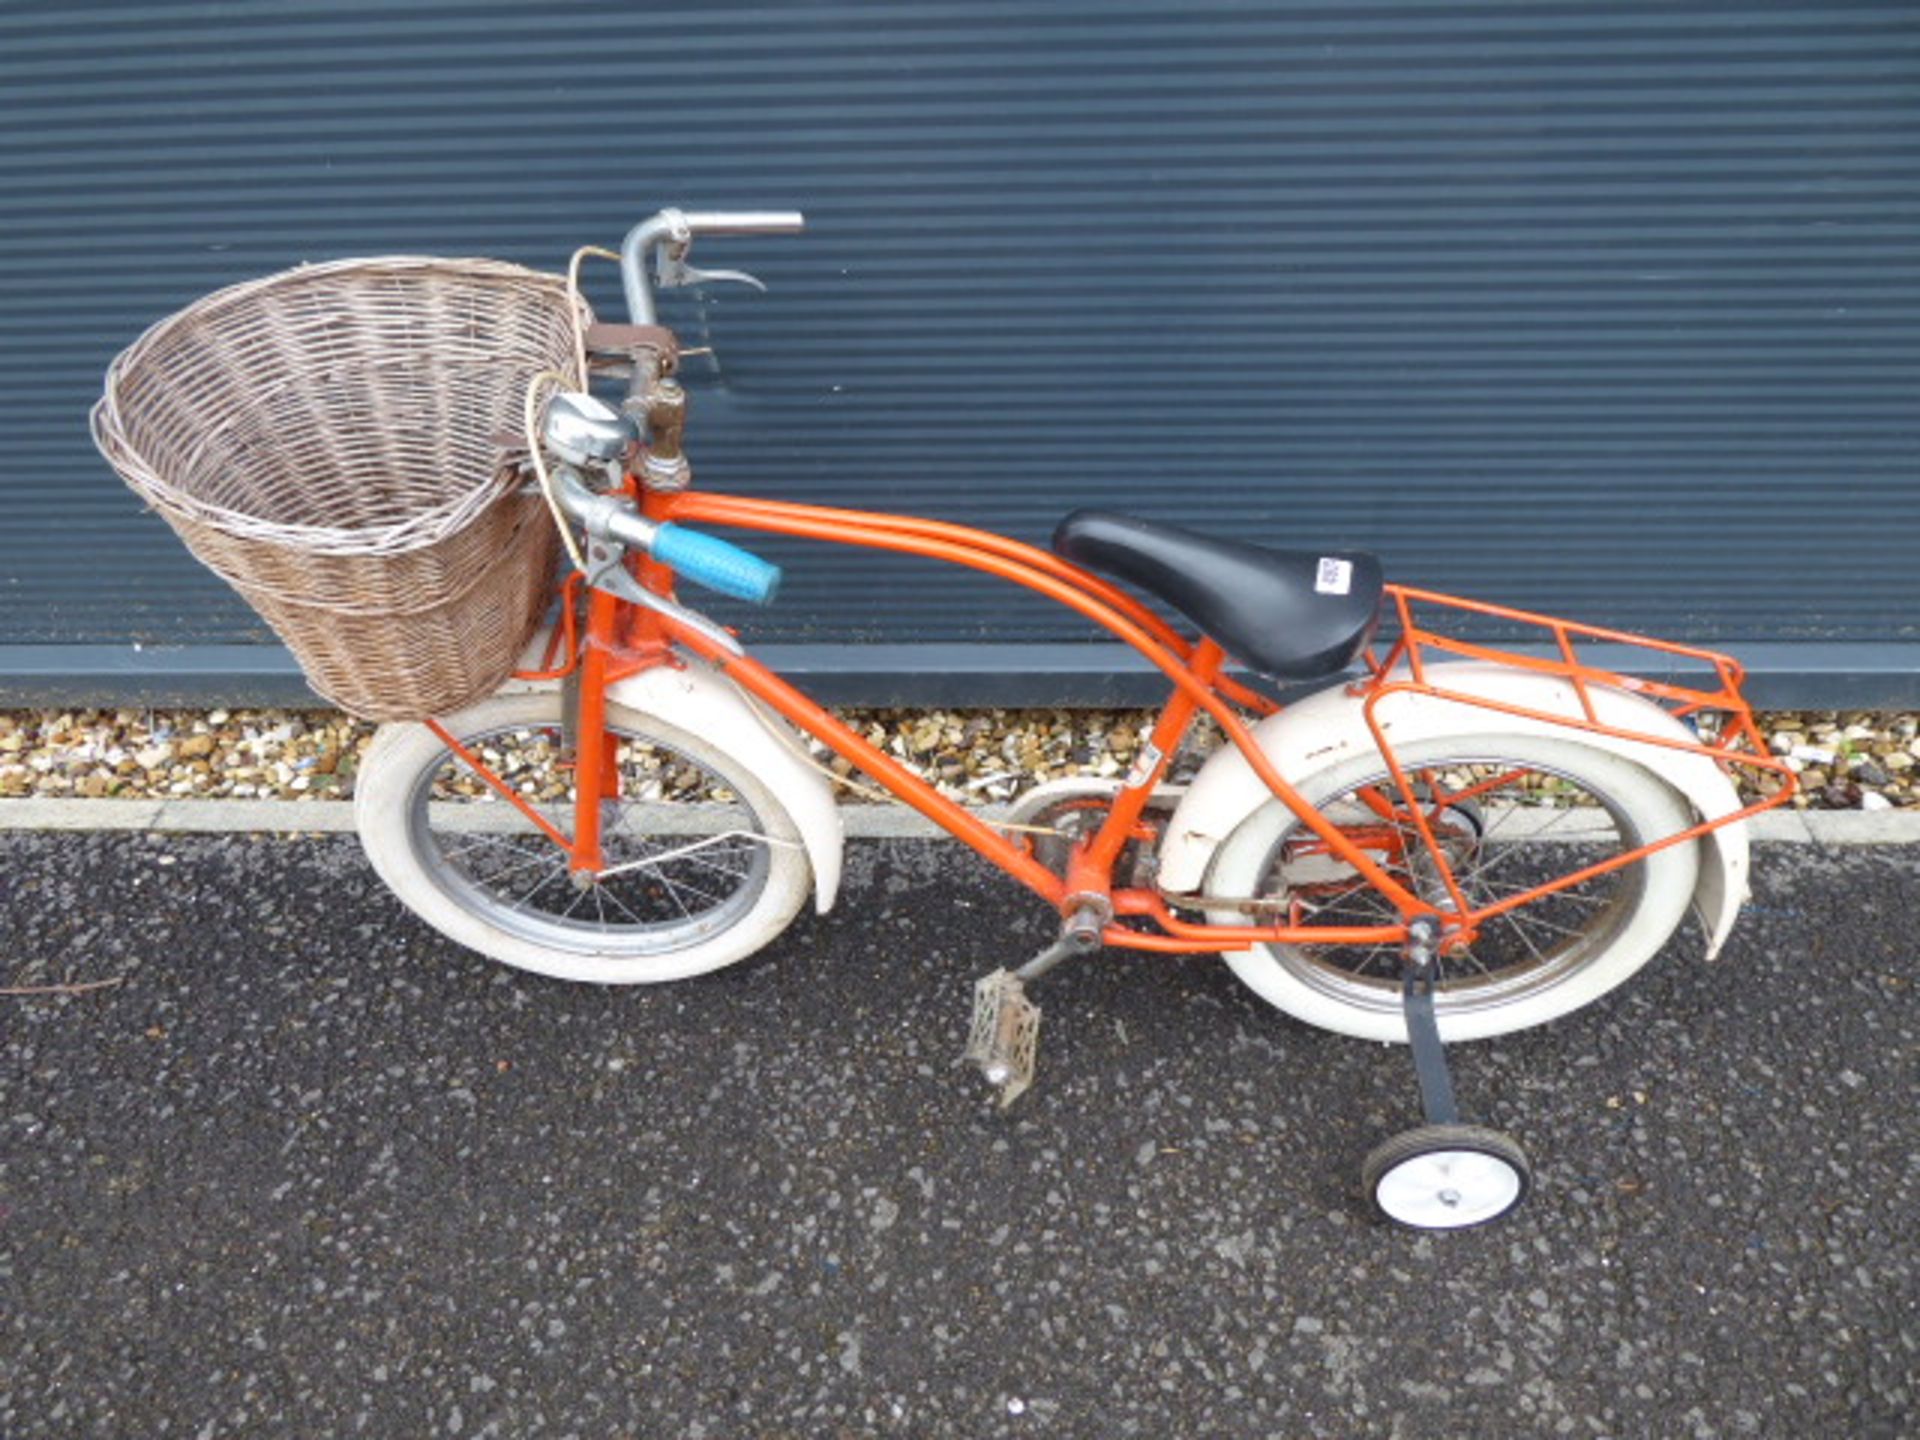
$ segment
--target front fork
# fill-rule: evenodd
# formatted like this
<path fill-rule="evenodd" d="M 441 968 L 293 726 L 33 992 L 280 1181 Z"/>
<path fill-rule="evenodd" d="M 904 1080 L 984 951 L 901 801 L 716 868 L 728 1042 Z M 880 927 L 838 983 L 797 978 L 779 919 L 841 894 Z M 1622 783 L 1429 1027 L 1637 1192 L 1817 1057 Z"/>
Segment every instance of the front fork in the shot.
<path fill-rule="evenodd" d="M 570 868 L 576 878 L 596 875 L 605 865 L 601 842 L 602 801 L 619 797 L 619 774 L 614 739 L 606 730 L 606 699 L 610 654 L 603 640 L 617 623 L 618 599 L 597 590 L 590 590 L 585 642 L 579 666 L 567 682 L 573 689 L 575 720 L 572 736 L 575 791 L 575 816 Z"/>
<path fill-rule="evenodd" d="M 566 741 L 573 757 L 575 787 L 573 842 L 569 848 L 569 867 L 577 884 L 586 884 L 606 866 L 602 841 L 603 802 L 620 798 L 618 739 L 606 729 L 607 691 L 617 681 L 668 660 L 669 648 L 659 616 L 597 588 L 586 588 L 587 614 L 579 661 L 566 681 Z M 641 556 L 634 563 L 640 585 L 657 594 L 671 597 L 672 570 Z M 642 495 L 642 510 L 652 518 L 651 496 Z"/>

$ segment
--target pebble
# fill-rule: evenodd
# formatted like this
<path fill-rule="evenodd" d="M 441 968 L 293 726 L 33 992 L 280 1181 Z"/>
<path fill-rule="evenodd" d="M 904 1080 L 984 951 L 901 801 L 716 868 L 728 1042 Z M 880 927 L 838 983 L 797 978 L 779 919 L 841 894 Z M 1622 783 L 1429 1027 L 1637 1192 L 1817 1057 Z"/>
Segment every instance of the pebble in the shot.
<path fill-rule="evenodd" d="M 1862 786 L 1882 790 L 1890 783 L 1890 775 L 1888 771 L 1870 759 L 1862 757 L 1854 760 L 1851 767 L 1851 778 Z"/>
<path fill-rule="evenodd" d="M 167 797 L 346 799 L 374 727 L 334 712 L 228 708 L 207 710 L 61 709 L 0 711 L 0 798 L 39 795 L 127 798 Z M 837 712 L 850 726 L 951 797 L 974 805 L 1004 803 L 1040 783 L 1078 775 L 1110 777 L 1124 773 L 1143 744 L 1154 715 L 1136 710 L 897 710 L 850 708 Z M 1755 717 L 1769 749 L 1801 777 L 1803 791 L 1793 802 L 1801 808 L 1903 808 L 1920 804 L 1920 717 L 1913 713 L 1776 712 Z M 1220 737 L 1209 721 L 1199 729 L 1174 763 L 1172 779 L 1184 782 Z M 825 764 L 845 776 L 851 767 L 816 747 Z"/>

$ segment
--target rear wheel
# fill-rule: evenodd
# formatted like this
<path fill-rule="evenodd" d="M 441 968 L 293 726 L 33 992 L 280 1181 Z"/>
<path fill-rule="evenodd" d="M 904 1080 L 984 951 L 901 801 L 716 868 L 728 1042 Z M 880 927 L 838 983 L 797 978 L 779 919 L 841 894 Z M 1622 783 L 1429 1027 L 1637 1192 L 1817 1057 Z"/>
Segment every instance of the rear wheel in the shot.
<path fill-rule="evenodd" d="M 1558 738 L 1491 734 L 1419 742 L 1399 753 L 1436 844 L 1469 908 L 1482 908 L 1666 837 L 1693 823 L 1685 801 L 1643 767 L 1592 746 Z M 1688 841 L 1528 903 L 1486 921 L 1470 945 L 1442 953 L 1434 1013 L 1447 1041 L 1493 1036 L 1545 1023 L 1590 1002 L 1626 980 L 1661 948 L 1683 919 L 1699 872 L 1696 846 Z M 1277 800 L 1264 806 L 1234 831 L 1213 861 L 1207 894 L 1277 901 L 1305 926 L 1379 926 L 1398 920 L 1393 906 Z M 1404 1042 L 1399 946 L 1264 945 L 1225 957 L 1237 975 L 1269 1002 L 1312 1025 L 1364 1038 Z M 1458 906 L 1383 762 L 1377 756 L 1337 766 L 1299 782 L 1301 795 L 1382 867 L 1445 916 Z M 1219 923 L 1246 923 L 1243 913 L 1214 911 Z"/>
<path fill-rule="evenodd" d="M 413 912 L 457 942 L 510 965 L 554 977 L 610 984 L 652 983 L 707 972 L 751 955 L 785 928 L 806 897 L 811 873 L 796 825 L 771 791 L 738 760 L 699 737 L 641 712 L 610 704 L 606 724 L 618 778 L 617 794 L 600 803 L 604 869 L 598 879 L 574 879 L 565 853 L 518 808 L 495 793 L 428 726 L 416 724 L 385 725 L 375 738 L 356 785 L 356 820 L 364 848 L 381 877 Z M 573 771 L 563 760 L 559 697 L 545 693 L 493 697 L 441 721 L 449 732 L 566 835 L 574 826 Z"/>

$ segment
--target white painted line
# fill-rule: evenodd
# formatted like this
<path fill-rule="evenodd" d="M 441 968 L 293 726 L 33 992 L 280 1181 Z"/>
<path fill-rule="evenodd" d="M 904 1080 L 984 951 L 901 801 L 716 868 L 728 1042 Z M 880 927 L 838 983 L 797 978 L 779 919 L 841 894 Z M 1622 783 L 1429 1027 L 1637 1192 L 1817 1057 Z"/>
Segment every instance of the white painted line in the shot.
<path fill-rule="evenodd" d="M 845 832 L 849 838 L 876 839 L 950 839 L 948 832 L 917 812 L 902 806 L 866 804 L 855 806 L 842 806 L 840 811 Z M 992 819 L 1004 814 L 1003 808 L 993 807 L 977 811 L 983 818 Z"/>
<path fill-rule="evenodd" d="M 61 831 L 94 830 L 122 831 L 151 829 L 164 805 L 163 801 L 150 799 L 132 800 L 46 798 L 0 800 L 0 829 Z"/>
<path fill-rule="evenodd" d="M 89 799 L 32 797 L 0 800 L 0 831 L 142 831 L 164 833 L 350 833 L 354 828 L 352 802 L 339 800 L 296 801 L 275 799 Z M 1755 842 L 1841 846 L 1920 844 L 1920 810 L 1891 811 L 1771 811 L 1748 823 Z M 932 822 L 903 806 L 845 805 L 840 811 L 848 838 L 936 839 L 947 835 Z M 491 829 L 512 819 L 510 812 L 489 806 L 474 811 L 464 828 Z M 680 823 L 687 833 L 704 833 L 697 819 Z M 990 820 L 1003 811 L 989 808 L 979 813 Z"/>
<path fill-rule="evenodd" d="M 228 799 L 80 799 L 59 796 L 0 800 L 0 831 L 147 831 L 161 833 L 346 833 L 354 831 L 353 802 L 340 800 Z M 916 812 L 895 806 L 853 805 L 841 808 L 845 833 L 851 838 L 943 838 L 946 833 Z M 518 815 L 503 804 L 465 807 L 463 816 L 437 815 L 455 829 L 500 831 L 518 825 Z M 685 833 L 706 833 L 723 827 L 716 822 L 723 813 L 716 808 L 714 817 L 696 816 L 674 822 Z"/>
<path fill-rule="evenodd" d="M 630 827 L 638 833 L 694 836 L 719 834 L 739 828 L 742 816 L 738 807 L 721 804 L 683 804 L 643 803 L 625 808 Z M 857 805 L 840 808 L 844 833 L 853 838 L 942 838 L 947 833 L 906 807 Z M 518 810 L 503 802 L 488 799 L 477 802 L 433 803 L 432 822 L 443 830 L 464 833 L 510 834 L 528 828 Z M 570 805 L 547 803 L 537 807 L 542 815 L 563 832 L 571 829 Z M 310 805 L 298 805 L 299 811 L 314 808 Z"/>
<path fill-rule="evenodd" d="M 1920 841 L 1920 814 L 1912 810 L 1867 812 L 1849 811 L 1808 811 L 1800 812 L 1815 843 L 1840 846 L 1908 844 Z"/>
<path fill-rule="evenodd" d="M 1750 838 L 1756 842 L 1811 844 L 1813 839 L 1805 818 L 1808 813 L 1787 808 L 1764 812 L 1749 822 Z"/>
<path fill-rule="evenodd" d="M 342 833 L 354 830 L 353 809 L 351 801 L 298 801 L 279 799 L 184 799 L 167 801 L 151 829 L 163 832 L 194 833 L 218 833 L 248 831 Z"/>

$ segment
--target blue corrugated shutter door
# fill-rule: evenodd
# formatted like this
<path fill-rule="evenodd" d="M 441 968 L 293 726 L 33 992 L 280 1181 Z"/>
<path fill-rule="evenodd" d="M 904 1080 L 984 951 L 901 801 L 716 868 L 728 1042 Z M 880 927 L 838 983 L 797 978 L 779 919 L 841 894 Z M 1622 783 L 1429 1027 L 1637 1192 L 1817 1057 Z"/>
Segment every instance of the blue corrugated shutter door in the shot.
<path fill-rule="evenodd" d="M 1620 625 L 1712 641 L 1914 642 L 1915 480 L 1920 434 L 1920 14 L 1909 3 L 1255 4 L 1021 3 L 682 7 L 511 3 L 76 4 L 0 13 L 0 433 L 5 439 L 0 646 L 241 643 L 263 639 L 258 623 L 139 508 L 88 446 L 84 416 L 106 361 L 147 323 L 216 286 L 307 260 L 357 253 L 482 253 L 552 267 L 663 204 L 804 207 L 807 237 L 708 247 L 707 260 L 758 270 L 774 291 L 676 301 L 666 317 L 717 358 L 694 362 L 693 450 L 704 485 L 934 514 L 1041 539 L 1067 508 L 1094 502 L 1277 543 L 1370 545 L 1397 577 Z M 1087 635 L 1061 612 L 966 575 L 854 552 L 777 547 L 790 581 L 755 633 L 771 642 L 1060 642 Z"/>

